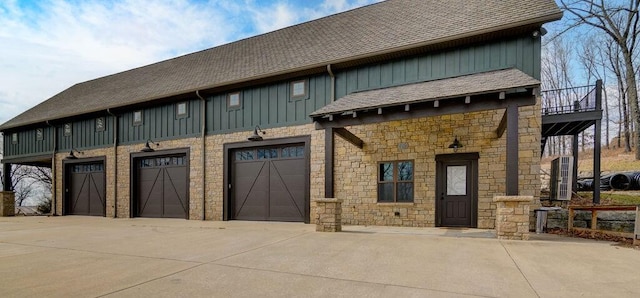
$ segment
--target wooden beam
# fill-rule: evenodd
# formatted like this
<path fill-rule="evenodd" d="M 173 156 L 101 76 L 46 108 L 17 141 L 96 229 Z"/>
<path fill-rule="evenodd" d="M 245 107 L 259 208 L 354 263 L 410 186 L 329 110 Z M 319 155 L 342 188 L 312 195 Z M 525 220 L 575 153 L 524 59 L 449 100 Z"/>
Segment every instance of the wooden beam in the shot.
<path fill-rule="evenodd" d="M 12 187 L 11 178 L 12 180 L 11 173 L 11 164 L 5 162 L 3 165 L 3 170 L 2 168 L 3 174 L 3 190 L 6 191 L 13 191 Z"/>
<path fill-rule="evenodd" d="M 334 198 L 334 153 L 335 149 L 334 142 L 334 128 L 325 128 L 325 198 Z"/>
<path fill-rule="evenodd" d="M 506 160 L 506 179 L 505 183 L 507 196 L 517 196 L 519 193 L 519 145 L 518 122 L 519 115 L 518 106 L 514 105 L 507 106 L 506 115 L 507 121 Z"/>
<path fill-rule="evenodd" d="M 506 109 L 499 124 L 496 130 L 496 132 L 497 138 L 501 138 L 503 135 L 506 129 L 507 123 L 507 112 Z"/>
<path fill-rule="evenodd" d="M 358 137 L 346 129 L 344 128 L 334 128 L 333 130 L 336 134 L 355 146 L 361 149 L 363 148 L 364 142 Z"/>

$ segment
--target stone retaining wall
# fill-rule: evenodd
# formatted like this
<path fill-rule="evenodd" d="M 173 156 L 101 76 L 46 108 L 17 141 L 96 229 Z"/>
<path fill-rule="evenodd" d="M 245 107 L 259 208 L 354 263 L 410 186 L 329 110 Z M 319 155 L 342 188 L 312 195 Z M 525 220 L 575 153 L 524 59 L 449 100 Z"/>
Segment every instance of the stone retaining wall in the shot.
<path fill-rule="evenodd" d="M 634 233 L 636 212 L 632 211 L 598 211 L 597 229 L 602 230 L 629 233 Z M 555 211 L 547 211 L 547 229 L 560 228 L 567 229 L 568 225 L 568 210 L 559 210 Z M 591 211 L 575 211 L 574 227 L 581 228 L 590 228 L 591 224 Z"/>

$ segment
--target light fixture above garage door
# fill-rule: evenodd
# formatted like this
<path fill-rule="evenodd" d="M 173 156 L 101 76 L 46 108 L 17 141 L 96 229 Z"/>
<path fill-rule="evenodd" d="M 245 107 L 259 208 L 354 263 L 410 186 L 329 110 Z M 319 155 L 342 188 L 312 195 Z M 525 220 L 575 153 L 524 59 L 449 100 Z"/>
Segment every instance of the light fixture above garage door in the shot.
<path fill-rule="evenodd" d="M 264 137 L 260 136 L 259 132 L 263 134 L 263 135 L 267 133 L 261 129 L 257 124 L 254 129 L 253 135 L 249 137 L 248 138 L 249 141 L 262 141 Z"/>

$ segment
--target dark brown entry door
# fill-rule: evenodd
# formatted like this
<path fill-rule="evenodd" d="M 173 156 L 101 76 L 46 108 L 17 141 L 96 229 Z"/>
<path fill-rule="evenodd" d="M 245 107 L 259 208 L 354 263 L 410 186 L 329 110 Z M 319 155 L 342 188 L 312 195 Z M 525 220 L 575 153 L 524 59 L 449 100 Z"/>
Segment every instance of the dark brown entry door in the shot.
<path fill-rule="evenodd" d="M 104 166 L 103 162 L 94 162 L 96 163 L 76 164 L 68 165 L 67 169 L 70 181 L 66 190 L 66 214 L 71 215 L 105 216 L 105 179 Z"/>
<path fill-rule="evenodd" d="M 231 211 L 232 219 L 247 220 L 294 221 L 304 221 L 307 195 L 307 172 L 305 160 L 305 145 L 286 145 L 284 146 L 246 149 L 240 149 L 233 152 L 233 167 L 231 191 L 232 195 Z"/>
<path fill-rule="evenodd" d="M 473 159 L 473 156 L 463 155 L 458 156 L 452 155 L 439 159 L 437 163 L 437 188 L 436 186 L 437 209 L 439 226 L 450 227 L 477 227 L 477 158 Z"/>
<path fill-rule="evenodd" d="M 188 175 L 186 155 L 151 157 L 137 159 L 138 173 L 138 177 L 136 205 L 136 216 L 141 217 L 170 218 L 187 218 L 188 214 L 188 185 L 187 181 Z"/>

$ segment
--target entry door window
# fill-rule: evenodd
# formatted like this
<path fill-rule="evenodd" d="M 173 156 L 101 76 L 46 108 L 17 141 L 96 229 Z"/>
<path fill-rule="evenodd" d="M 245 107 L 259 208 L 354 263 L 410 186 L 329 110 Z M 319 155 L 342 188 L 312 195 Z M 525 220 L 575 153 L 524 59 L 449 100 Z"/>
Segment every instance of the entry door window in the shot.
<path fill-rule="evenodd" d="M 466 195 L 467 185 L 467 166 L 448 166 L 447 169 L 447 195 Z"/>

